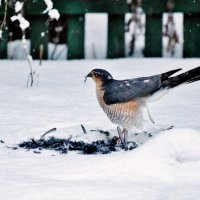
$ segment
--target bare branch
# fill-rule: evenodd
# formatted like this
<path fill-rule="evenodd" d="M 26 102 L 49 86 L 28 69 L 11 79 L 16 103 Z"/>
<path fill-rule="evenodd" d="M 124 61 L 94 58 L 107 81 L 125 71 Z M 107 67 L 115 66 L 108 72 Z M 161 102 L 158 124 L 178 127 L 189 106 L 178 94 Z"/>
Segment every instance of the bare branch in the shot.
<path fill-rule="evenodd" d="M 3 20 L 0 26 L 0 31 L 2 34 L 3 29 L 6 25 L 7 16 L 8 4 L 8 0 L 5 0 L 5 4 L 4 15 Z M 1 36 L 0 38 L 1 40 Z"/>

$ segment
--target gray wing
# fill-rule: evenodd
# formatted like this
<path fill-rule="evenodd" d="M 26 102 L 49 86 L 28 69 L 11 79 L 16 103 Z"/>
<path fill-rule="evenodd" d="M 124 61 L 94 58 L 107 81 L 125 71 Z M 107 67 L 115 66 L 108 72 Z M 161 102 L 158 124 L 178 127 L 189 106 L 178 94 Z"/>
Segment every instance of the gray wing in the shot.
<path fill-rule="evenodd" d="M 141 98 L 152 94 L 161 88 L 161 77 L 160 75 L 156 75 L 154 76 L 137 78 L 133 79 L 124 80 L 118 81 L 120 80 L 114 80 L 105 86 L 104 100 L 107 105 L 126 102 L 139 98 Z"/>

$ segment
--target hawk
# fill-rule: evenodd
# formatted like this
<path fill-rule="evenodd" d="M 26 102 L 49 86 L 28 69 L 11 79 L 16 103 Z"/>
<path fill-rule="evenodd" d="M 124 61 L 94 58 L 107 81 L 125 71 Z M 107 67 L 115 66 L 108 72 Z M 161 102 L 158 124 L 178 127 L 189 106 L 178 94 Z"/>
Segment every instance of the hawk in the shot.
<path fill-rule="evenodd" d="M 198 67 L 193 69 L 175 76 L 171 76 L 182 69 L 181 68 L 169 71 L 161 74 L 146 77 L 132 78 L 134 79 L 118 80 L 114 79 L 111 74 L 107 71 L 102 69 L 93 69 L 86 77 L 85 82 L 89 76 L 93 79 L 96 85 L 96 93 L 97 99 L 101 107 L 111 121 L 113 123 L 117 125 L 117 130 L 121 141 L 125 149 L 127 149 L 127 142 L 128 132 L 132 127 L 140 125 L 142 116 L 142 108 L 146 107 L 147 109 L 150 120 L 154 123 L 154 122 L 148 110 L 147 104 L 150 99 L 155 96 L 161 92 L 166 93 L 172 89 L 182 84 L 195 82 L 200 80 L 200 67 Z"/>

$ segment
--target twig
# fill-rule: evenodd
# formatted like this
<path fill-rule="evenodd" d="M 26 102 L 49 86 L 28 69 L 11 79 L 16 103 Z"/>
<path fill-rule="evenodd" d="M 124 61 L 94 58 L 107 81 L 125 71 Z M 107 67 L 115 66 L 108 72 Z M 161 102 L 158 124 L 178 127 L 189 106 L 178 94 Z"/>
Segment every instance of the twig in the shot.
<path fill-rule="evenodd" d="M 54 132 L 58 129 L 55 128 L 53 128 L 49 130 L 43 134 L 40 138 L 40 140 L 44 138 L 44 136 L 45 136 L 50 133 L 53 132 Z"/>
<path fill-rule="evenodd" d="M 43 56 L 44 52 L 44 45 L 42 44 L 40 44 L 39 49 L 39 57 L 40 61 L 39 64 L 42 65 Z"/>
<path fill-rule="evenodd" d="M 32 52 L 33 54 L 36 50 L 36 49 L 40 43 L 42 38 L 45 37 L 46 33 L 48 30 L 50 20 L 48 19 L 45 23 L 45 30 L 43 31 L 44 33 L 44 35 L 40 35 L 40 38 L 37 40 L 35 45 L 33 49 L 32 48 Z"/>
<path fill-rule="evenodd" d="M 30 74 L 29 75 L 31 79 L 30 78 L 31 82 L 30 86 L 32 87 L 34 82 L 34 74 L 32 66 L 30 60 L 29 55 L 26 49 L 25 47 L 24 49 L 28 63 L 30 70 Z"/>
<path fill-rule="evenodd" d="M 4 17 L 2 23 L 0 27 L 0 31 L 2 31 L 4 26 L 6 25 L 7 14 L 8 6 L 8 0 L 5 0 L 5 4 Z"/>
<path fill-rule="evenodd" d="M 108 137 L 110 135 L 109 131 L 105 131 L 98 129 L 96 130 L 89 130 L 92 132 L 98 132 L 102 134 L 104 134 Z"/>
<path fill-rule="evenodd" d="M 55 45 L 51 55 L 51 58 L 49 59 L 54 60 L 54 58 L 57 48 L 58 44 L 56 42 Z"/>
<path fill-rule="evenodd" d="M 26 86 L 29 87 L 30 75 L 29 73 Z"/>
<path fill-rule="evenodd" d="M 87 134 L 87 132 L 84 126 L 81 124 L 81 128 L 82 128 L 84 134 Z"/>

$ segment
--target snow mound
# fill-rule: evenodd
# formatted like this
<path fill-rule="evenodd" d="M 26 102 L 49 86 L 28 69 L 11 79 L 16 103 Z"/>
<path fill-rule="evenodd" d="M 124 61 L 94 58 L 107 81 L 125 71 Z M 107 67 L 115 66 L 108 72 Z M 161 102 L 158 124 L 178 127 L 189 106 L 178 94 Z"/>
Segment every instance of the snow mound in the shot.
<path fill-rule="evenodd" d="M 199 166 L 200 168 L 200 133 L 192 129 L 185 129 L 175 129 L 164 132 L 156 136 L 149 141 L 142 145 L 132 153 L 132 152 L 128 153 L 124 161 L 121 160 L 121 162 L 129 164 L 123 169 L 129 171 L 128 175 L 133 174 L 133 171 L 142 176 L 148 176 L 153 178 L 160 179 L 167 181 L 199 181 L 200 179 Z M 130 165 L 134 167 L 130 168 Z"/>
<path fill-rule="evenodd" d="M 165 132 L 161 134 L 154 139 L 152 140 L 143 147 L 143 151 L 146 153 L 151 154 L 151 156 L 156 156 L 161 158 L 165 160 L 170 164 L 175 162 L 176 163 L 181 163 L 195 161 L 200 161 L 200 133 L 191 129 L 175 129 L 167 132 Z"/>
<path fill-rule="evenodd" d="M 79 180 L 113 180 L 121 182 L 143 181 L 146 182 L 155 182 L 160 181 L 172 184 L 180 183 L 181 184 L 185 183 L 200 184 L 200 175 L 199 171 L 200 163 L 200 133 L 192 129 L 185 129 L 175 129 L 163 132 L 149 140 L 149 141 L 132 151 L 125 151 L 121 150 L 120 152 L 113 153 L 109 155 L 105 155 L 85 156 L 77 154 L 75 160 L 74 154 L 66 156 L 66 157 L 72 168 L 64 174 L 67 178 Z M 73 167 L 80 160 L 82 164 L 81 172 L 80 174 L 78 173 L 79 169 Z M 85 170 L 91 173 L 81 173 Z M 72 175 L 76 173 L 76 176 Z M 100 172 L 96 172 L 100 170 Z"/>

